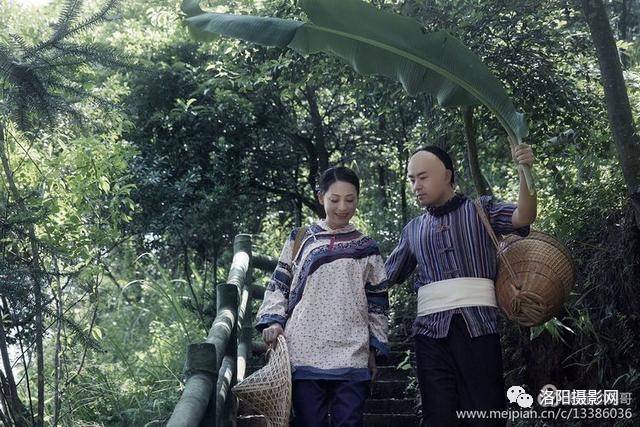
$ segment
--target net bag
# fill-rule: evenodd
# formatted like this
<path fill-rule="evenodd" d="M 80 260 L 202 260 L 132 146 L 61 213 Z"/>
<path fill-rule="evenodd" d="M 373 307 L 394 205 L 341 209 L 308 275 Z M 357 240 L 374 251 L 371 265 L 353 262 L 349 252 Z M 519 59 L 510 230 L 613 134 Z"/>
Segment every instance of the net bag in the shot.
<path fill-rule="evenodd" d="M 265 416 L 268 427 L 283 427 L 288 426 L 291 404 L 292 392 L 291 368 L 289 355 L 285 339 L 282 335 L 279 335 L 274 349 L 270 351 L 269 359 L 266 365 L 233 387 L 232 391 L 238 397 L 259 413 Z"/>

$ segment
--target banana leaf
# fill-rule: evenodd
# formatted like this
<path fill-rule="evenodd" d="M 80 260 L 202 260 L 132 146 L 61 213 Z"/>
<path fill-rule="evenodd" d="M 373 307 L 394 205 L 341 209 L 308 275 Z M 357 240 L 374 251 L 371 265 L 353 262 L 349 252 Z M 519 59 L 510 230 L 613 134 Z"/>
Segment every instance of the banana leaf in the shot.
<path fill-rule="evenodd" d="M 381 10 L 359 0 L 300 0 L 299 5 L 309 18 L 309 22 L 267 17 L 213 13 L 202 11 L 197 0 L 183 0 L 182 7 L 189 29 L 194 37 L 201 40 L 212 40 L 219 36 L 233 37 L 265 46 L 288 47 L 304 55 L 322 52 L 337 56 L 363 75 L 382 75 L 398 81 L 409 94 L 427 93 L 435 97 L 443 108 L 483 104 L 495 115 L 507 133 L 512 145 L 520 143 L 529 132 L 523 114 L 516 110 L 503 85 L 482 62 L 480 58 L 447 31 L 428 32 L 414 19 Z M 530 170 L 524 169 L 530 193 L 535 192 Z"/>

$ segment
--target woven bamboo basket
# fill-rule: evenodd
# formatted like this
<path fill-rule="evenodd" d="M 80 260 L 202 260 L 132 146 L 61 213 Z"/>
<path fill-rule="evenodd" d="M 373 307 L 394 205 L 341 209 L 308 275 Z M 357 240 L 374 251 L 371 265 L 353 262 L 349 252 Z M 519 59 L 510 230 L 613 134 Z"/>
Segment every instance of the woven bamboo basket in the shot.
<path fill-rule="evenodd" d="M 569 296 L 576 279 L 576 271 L 574 261 L 564 245 L 548 234 L 532 230 L 526 238 L 510 234 L 498 244 L 498 271 L 495 285 L 498 305 L 509 319 L 523 326 L 531 327 L 545 323 L 557 314 Z"/>
<path fill-rule="evenodd" d="M 262 368 L 247 377 L 231 389 L 233 393 L 255 410 L 265 416 L 267 427 L 284 427 L 289 425 L 289 419 L 292 397 L 292 385 L 290 360 L 285 338 L 279 334 L 275 349 L 270 351 L 270 356 L 266 365 Z"/>
<path fill-rule="evenodd" d="M 575 263 L 566 247 L 555 238 L 543 232 L 531 230 L 528 236 L 523 237 L 512 234 L 499 241 L 494 231 L 479 199 L 475 199 L 474 203 L 480 219 L 497 251 L 498 269 L 495 285 L 497 304 L 508 318 L 522 326 L 528 327 L 541 325 L 555 316 L 568 298 L 576 279 Z"/>

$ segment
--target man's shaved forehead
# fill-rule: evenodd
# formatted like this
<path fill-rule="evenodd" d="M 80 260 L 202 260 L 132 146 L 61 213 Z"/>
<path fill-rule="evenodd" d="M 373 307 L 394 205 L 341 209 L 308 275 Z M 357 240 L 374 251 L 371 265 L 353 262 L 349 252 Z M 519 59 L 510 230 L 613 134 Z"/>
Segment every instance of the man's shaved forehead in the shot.
<path fill-rule="evenodd" d="M 427 172 L 443 172 L 446 168 L 443 162 L 433 153 L 426 151 L 419 151 L 412 156 L 409 161 L 408 176 L 411 177 Z"/>
<path fill-rule="evenodd" d="M 446 151 L 436 146 L 425 146 L 414 151 L 409 162 L 411 164 L 414 160 L 414 168 L 419 165 L 415 164 L 416 160 L 422 168 L 426 167 L 433 168 L 436 170 L 440 170 L 437 165 L 439 164 L 446 170 L 451 170 L 451 175 L 450 182 L 453 186 L 454 182 L 455 173 L 452 159 Z M 422 164 L 423 159 L 425 163 Z M 413 175 L 417 175 L 414 172 Z"/>

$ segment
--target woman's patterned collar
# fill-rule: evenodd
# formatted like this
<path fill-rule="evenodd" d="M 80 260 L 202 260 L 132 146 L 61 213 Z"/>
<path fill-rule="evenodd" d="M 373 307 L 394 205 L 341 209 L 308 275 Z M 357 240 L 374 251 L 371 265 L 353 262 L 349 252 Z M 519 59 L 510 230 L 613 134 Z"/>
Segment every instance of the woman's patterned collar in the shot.
<path fill-rule="evenodd" d="M 351 232 L 356 230 L 355 226 L 351 224 L 349 224 L 344 227 L 337 229 L 333 229 L 327 224 L 326 220 L 322 219 L 321 219 L 316 223 L 321 229 L 322 227 L 323 232 L 327 232 L 333 234 L 346 233 Z"/>
<path fill-rule="evenodd" d="M 426 206 L 426 210 L 429 214 L 433 216 L 438 217 L 442 216 L 454 211 L 460 207 L 464 202 L 467 198 L 463 194 L 455 193 L 455 195 L 444 204 L 440 206 Z"/>

